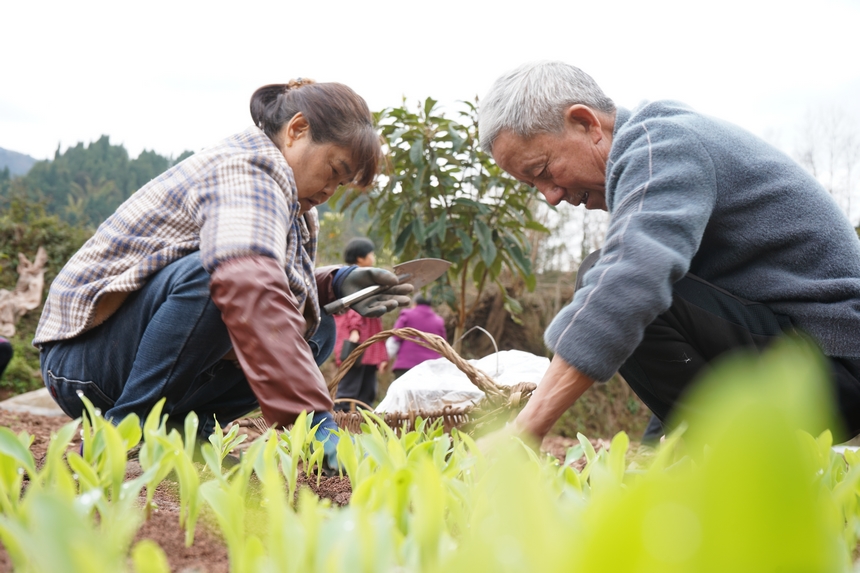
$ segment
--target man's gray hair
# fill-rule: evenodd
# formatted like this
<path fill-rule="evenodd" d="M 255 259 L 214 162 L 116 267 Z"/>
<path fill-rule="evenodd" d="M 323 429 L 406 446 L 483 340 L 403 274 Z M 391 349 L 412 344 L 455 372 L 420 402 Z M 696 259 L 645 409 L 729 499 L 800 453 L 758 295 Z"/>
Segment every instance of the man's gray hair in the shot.
<path fill-rule="evenodd" d="M 492 153 L 492 147 L 500 132 L 509 131 L 520 137 L 527 138 L 542 132 L 559 132 L 564 126 L 564 110 L 575 104 L 582 104 L 604 113 L 615 114 L 615 106 L 612 100 L 606 96 L 593 78 L 575 66 L 556 61 L 544 61 L 525 64 L 498 78 L 480 103 L 478 125 L 481 148 L 488 153 Z"/>

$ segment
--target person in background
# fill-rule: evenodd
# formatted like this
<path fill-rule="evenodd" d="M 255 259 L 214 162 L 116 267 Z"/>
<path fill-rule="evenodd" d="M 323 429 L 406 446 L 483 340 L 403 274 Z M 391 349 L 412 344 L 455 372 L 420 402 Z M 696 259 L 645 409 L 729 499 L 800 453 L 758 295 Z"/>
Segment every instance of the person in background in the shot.
<path fill-rule="evenodd" d="M 414 305 L 407 309 L 402 310 L 393 328 L 413 328 L 420 331 L 440 336 L 444 339 L 447 335 L 444 320 L 434 311 L 430 300 L 420 294 L 414 297 Z M 402 376 L 405 372 L 424 361 L 441 357 L 437 352 L 408 339 L 393 336 L 388 339 L 390 350 L 389 355 L 397 355 L 393 365 L 393 372 L 396 379 Z"/>
<path fill-rule="evenodd" d="M 370 406 L 376 398 L 378 381 L 376 373 L 386 370 L 388 363 L 388 357 L 384 342 L 380 341 L 364 350 L 360 360 L 345 374 L 338 386 L 335 401 L 335 410 L 350 410 L 351 403 L 339 399 L 353 399 Z M 350 308 L 346 312 L 335 316 L 337 337 L 335 343 L 335 361 L 338 366 L 346 359 L 352 349 L 383 329 L 380 318 L 362 316 Z M 373 242 L 365 238 L 355 238 L 348 243 L 344 252 L 344 260 L 349 265 L 355 265 L 360 268 L 373 267 L 376 262 Z"/>
<path fill-rule="evenodd" d="M 6 368 L 11 360 L 13 356 L 13 348 L 10 342 L 4 337 L 0 337 L 0 376 L 1 378 Z"/>
<path fill-rule="evenodd" d="M 144 419 L 163 397 L 170 424 L 181 424 L 190 411 L 199 417 L 198 439 L 205 439 L 215 430 L 259 407 L 267 424 L 279 428 L 291 425 L 302 412 L 312 413 L 319 440 L 325 441 L 325 462 L 336 467 L 333 404 L 319 366 L 334 346 L 334 321 L 326 322 L 321 308 L 326 303 L 379 283 L 392 288 L 352 307 L 374 317 L 411 302 L 411 285 L 398 285 L 396 274 L 382 269 L 335 266 L 315 267 L 319 227 L 316 209 L 342 185 L 369 186 L 375 178 L 382 156 L 380 138 L 365 100 L 341 83 L 320 83 L 302 79 L 262 86 L 250 98 L 251 126 L 186 159 L 134 193 L 98 229 L 93 237 L 69 260 L 52 283 L 33 343 L 41 350 L 42 375 L 49 392 L 69 417 L 82 416 L 82 394 L 116 424 L 132 413 Z"/>

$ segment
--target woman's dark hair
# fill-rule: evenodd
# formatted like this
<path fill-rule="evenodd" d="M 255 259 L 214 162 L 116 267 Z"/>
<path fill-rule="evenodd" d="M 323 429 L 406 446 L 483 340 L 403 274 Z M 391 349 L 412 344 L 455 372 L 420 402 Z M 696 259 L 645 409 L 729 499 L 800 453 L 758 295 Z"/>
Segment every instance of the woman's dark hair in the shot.
<path fill-rule="evenodd" d="M 373 242 L 365 238 L 356 238 L 349 241 L 344 250 L 344 259 L 347 264 L 356 264 L 358 258 L 362 258 L 366 257 L 375 250 Z"/>
<path fill-rule="evenodd" d="M 290 121 L 297 113 L 301 113 L 308 122 L 312 141 L 317 144 L 331 143 L 350 149 L 357 170 L 353 182 L 359 187 L 368 187 L 379 172 L 382 155 L 380 138 L 374 126 L 372 116 L 364 99 L 347 86 L 339 83 L 316 83 L 311 80 L 301 78 L 285 84 L 274 84 L 263 86 L 255 91 L 250 102 L 250 110 L 253 121 L 274 142 L 284 125 Z"/>
<path fill-rule="evenodd" d="M 432 306 L 432 303 L 430 299 L 421 294 L 417 294 L 413 299 L 416 305 L 419 305 Z"/>

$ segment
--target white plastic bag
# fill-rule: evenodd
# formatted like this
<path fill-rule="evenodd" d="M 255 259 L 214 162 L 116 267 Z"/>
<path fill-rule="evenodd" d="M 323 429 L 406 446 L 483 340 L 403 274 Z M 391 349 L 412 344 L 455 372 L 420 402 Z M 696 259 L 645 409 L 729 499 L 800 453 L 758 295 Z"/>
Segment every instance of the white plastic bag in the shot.
<path fill-rule="evenodd" d="M 421 363 L 405 373 L 391 384 L 384 398 L 376 408 L 376 412 L 406 412 L 420 410 L 438 410 L 448 405 L 458 408 L 477 402 L 484 398 L 484 393 L 473 384 L 468 377 L 446 358 L 439 358 Z M 510 386 L 520 382 L 530 382 L 539 383 L 551 363 L 548 358 L 517 350 L 509 350 L 492 354 L 478 360 L 467 361 L 489 376 L 500 385 Z"/>

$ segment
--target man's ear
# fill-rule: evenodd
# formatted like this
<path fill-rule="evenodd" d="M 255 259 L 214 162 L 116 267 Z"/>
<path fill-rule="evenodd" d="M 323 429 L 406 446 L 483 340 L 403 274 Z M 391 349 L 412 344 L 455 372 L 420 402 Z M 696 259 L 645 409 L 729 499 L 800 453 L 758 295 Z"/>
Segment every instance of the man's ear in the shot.
<path fill-rule="evenodd" d="M 581 129 L 593 139 L 595 144 L 603 138 L 601 118 L 594 110 L 587 106 L 582 104 L 574 104 L 565 110 L 565 123 L 571 127 Z"/>

